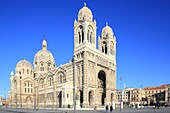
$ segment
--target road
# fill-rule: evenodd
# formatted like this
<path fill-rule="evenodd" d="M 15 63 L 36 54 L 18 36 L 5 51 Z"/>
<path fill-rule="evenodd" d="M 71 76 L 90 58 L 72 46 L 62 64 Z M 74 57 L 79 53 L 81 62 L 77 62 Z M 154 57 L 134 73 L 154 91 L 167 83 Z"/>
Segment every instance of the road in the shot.
<path fill-rule="evenodd" d="M 142 109 L 136 109 L 130 108 L 132 109 L 124 109 L 120 112 L 120 110 L 118 109 L 114 110 L 113 113 L 166 113 L 170 113 L 170 108 L 153 109 L 149 108 L 151 109 L 144 109 L 146 108 Z M 59 111 L 51 110 L 40 110 L 36 111 L 30 110 L 24 110 L 8 109 L 0 109 L 0 113 L 74 113 L 74 111 L 72 110 L 64 110 L 64 109 Z M 105 113 L 105 111 L 103 110 L 76 110 L 76 113 Z"/>

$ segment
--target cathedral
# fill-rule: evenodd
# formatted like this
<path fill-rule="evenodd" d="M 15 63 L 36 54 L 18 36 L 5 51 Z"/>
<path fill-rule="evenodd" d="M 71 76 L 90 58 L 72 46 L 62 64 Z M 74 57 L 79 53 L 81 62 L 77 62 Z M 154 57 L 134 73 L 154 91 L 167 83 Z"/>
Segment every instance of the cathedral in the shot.
<path fill-rule="evenodd" d="M 47 47 L 47 41 L 43 39 L 42 45 L 42 49 L 35 54 L 34 58 L 33 67 L 30 62 L 25 59 L 19 61 L 16 65 L 15 71 L 11 73 L 10 79 L 11 85 L 11 89 L 8 94 L 9 104 L 12 106 L 19 108 L 34 108 L 35 106 L 38 108 L 65 108 L 70 107 L 71 109 L 74 105 L 74 100 L 76 103 L 76 108 L 87 108 L 102 107 L 115 101 L 116 97 L 115 90 L 116 92 L 116 38 L 112 30 L 107 23 L 105 27 L 102 29 L 102 33 L 98 37 L 98 41 L 97 43 L 96 28 L 97 30 L 95 18 L 93 20 L 93 15 L 91 10 L 84 3 L 84 7 L 81 8 L 78 13 L 78 18 L 74 22 L 74 51 L 73 55 L 74 57 L 70 59 L 70 62 L 60 66 L 56 66 L 54 57 Z M 98 48 L 95 46 L 98 45 Z"/>

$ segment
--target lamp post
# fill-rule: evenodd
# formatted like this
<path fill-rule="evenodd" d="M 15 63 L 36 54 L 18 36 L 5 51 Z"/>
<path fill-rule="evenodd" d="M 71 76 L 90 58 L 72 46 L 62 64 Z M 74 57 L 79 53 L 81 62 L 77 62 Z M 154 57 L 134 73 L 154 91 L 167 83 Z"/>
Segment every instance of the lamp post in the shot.
<path fill-rule="evenodd" d="M 74 113 L 76 113 L 76 96 L 75 83 L 75 74 L 74 69 L 75 71 L 74 62 L 74 57 L 75 57 L 74 55 L 72 60 L 73 68 L 73 86 L 74 90 L 73 88 L 74 92 L 74 95 L 73 93 L 74 98 L 73 96 L 74 106 Z"/>
<path fill-rule="evenodd" d="M 122 90 L 122 75 L 120 78 L 120 91 L 121 89 Z M 122 107 L 121 109 L 122 105 L 121 107 L 122 101 L 122 91 L 121 92 L 121 96 L 120 105 L 120 113 L 121 111 Z"/>
<path fill-rule="evenodd" d="M 18 108 L 17 103 L 18 99 L 17 96 L 18 98 L 17 91 L 17 79 L 16 82 L 16 110 Z"/>
<path fill-rule="evenodd" d="M 22 92 L 21 81 L 22 77 L 20 75 L 20 106 L 22 109 L 22 97 L 21 94 L 22 96 Z"/>
<path fill-rule="evenodd" d="M 4 87 L 5 97 L 5 109 L 6 107 L 6 89 Z"/>
<path fill-rule="evenodd" d="M 36 73 L 34 73 L 34 110 L 36 110 L 36 86 L 35 81 L 37 80 L 36 75 Z"/>
<path fill-rule="evenodd" d="M 141 109 L 142 107 L 142 84 L 141 86 Z"/>

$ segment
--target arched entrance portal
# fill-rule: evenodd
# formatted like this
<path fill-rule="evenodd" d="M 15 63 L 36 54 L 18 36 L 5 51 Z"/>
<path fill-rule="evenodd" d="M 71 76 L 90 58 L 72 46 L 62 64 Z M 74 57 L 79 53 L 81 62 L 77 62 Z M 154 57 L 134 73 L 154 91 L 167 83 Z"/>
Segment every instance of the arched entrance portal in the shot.
<path fill-rule="evenodd" d="M 62 106 L 62 91 L 60 91 L 58 97 L 59 102 L 58 100 L 59 103 L 59 108 L 63 107 Z"/>
<path fill-rule="evenodd" d="M 98 74 L 98 85 L 100 97 L 101 99 L 100 98 L 101 102 L 101 105 L 105 105 L 106 93 L 106 75 L 104 71 L 100 71 Z"/>
<path fill-rule="evenodd" d="M 79 90 L 78 95 L 79 95 L 78 99 L 80 102 L 80 107 L 82 107 L 83 103 L 83 91 L 81 90 Z"/>
<path fill-rule="evenodd" d="M 94 93 L 91 89 L 91 91 L 89 91 L 88 98 L 89 96 L 88 100 L 89 98 L 88 102 L 89 100 L 89 106 L 93 106 L 94 98 L 93 99 L 94 95 Z"/>
<path fill-rule="evenodd" d="M 29 96 L 26 98 L 27 108 L 31 108 L 32 102 L 32 98 Z"/>
<path fill-rule="evenodd" d="M 111 93 L 111 104 L 113 101 L 114 94 L 112 93 Z"/>

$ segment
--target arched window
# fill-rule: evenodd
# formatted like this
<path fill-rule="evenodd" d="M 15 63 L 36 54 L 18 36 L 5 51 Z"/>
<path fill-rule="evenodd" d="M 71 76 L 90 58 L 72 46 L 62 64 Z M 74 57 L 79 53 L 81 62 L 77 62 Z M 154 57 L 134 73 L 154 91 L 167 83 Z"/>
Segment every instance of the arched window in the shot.
<path fill-rule="evenodd" d="M 29 69 L 27 69 L 27 74 L 29 74 Z"/>
<path fill-rule="evenodd" d="M 44 86 L 44 80 L 42 78 L 40 81 L 40 88 L 43 88 Z"/>
<path fill-rule="evenodd" d="M 40 66 L 40 71 L 44 71 L 44 64 L 42 62 Z"/>
<path fill-rule="evenodd" d="M 92 34 L 93 30 L 91 26 L 88 26 L 87 37 L 87 41 L 92 44 Z"/>
<path fill-rule="evenodd" d="M 47 70 L 50 71 L 51 69 L 51 64 L 52 63 L 48 62 L 48 66 Z"/>
<path fill-rule="evenodd" d="M 110 47 L 110 54 L 113 55 L 114 55 L 114 44 L 115 43 L 111 42 Z"/>
<path fill-rule="evenodd" d="M 62 75 L 60 75 L 60 83 L 62 83 Z"/>
<path fill-rule="evenodd" d="M 79 26 L 78 30 L 78 34 L 79 38 L 78 37 L 79 41 L 78 40 L 79 44 L 84 42 L 84 35 L 83 26 Z"/>
<path fill-rule="evenodd" d="M 102 47 L 102 53 L 108 54 L 107 53 L 107 43 L 104 41 L 103 40 Z"/>
<path fill-rule="evenodd" d="M 34 92 L 32 91 L 33 89 L 33 87 L 32 82 L 28 81 L 24 83 L 25 85 L 24 84 L 24 89 L 25 93 L 28 93 L 26 94 L 30 93 L 29 94 Z"/>
<path fill-rule="evenodd" d="M 52 76 L 49 76 L 47 80 L 47 82 L 48 86 L 52 86 L 53 82 L 53 80 Z"/>
<path fill-rule="evenodd" d="M 78 32 L 79 36 L 79 45 L 81 42 L 81 36 L 80 32 Z"/>
<path fill-rule="evenodd" d="M 22 69 L 22 70 L 23 75 L 25 70 L 23 69 Z"/>

